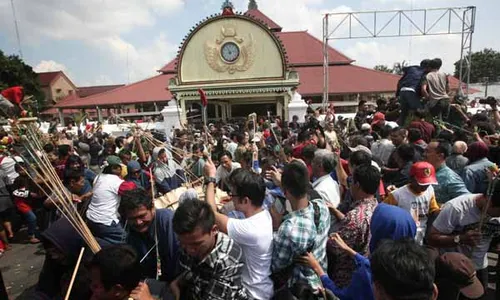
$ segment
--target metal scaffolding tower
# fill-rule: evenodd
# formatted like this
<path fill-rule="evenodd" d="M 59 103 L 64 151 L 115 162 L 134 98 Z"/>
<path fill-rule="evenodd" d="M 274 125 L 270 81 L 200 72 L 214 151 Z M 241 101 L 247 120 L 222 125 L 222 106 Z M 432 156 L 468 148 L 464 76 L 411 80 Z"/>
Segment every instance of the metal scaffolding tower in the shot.
<path fill-rule="evenodd" d="M 462 35 L 460 62 L 460 86 L 465 82 L 467 95 L 469 90 L 471 62 L 472 39 L 474 31 L 476 10 L 475 6 L 459 7 L 424 9 L 378 11 L 364 11 L 340 13 L 329 13 L 324 15 L 323 20 L 324 87 L 323 94 L 323 105 L 328 104 L 329 94 L 329 40 L 392 37 L 425 36 L 458 34 Z M 405 31 L 405 23 L 412 29 Z M 458 91 L 462 94 L 462 87 Z"/>

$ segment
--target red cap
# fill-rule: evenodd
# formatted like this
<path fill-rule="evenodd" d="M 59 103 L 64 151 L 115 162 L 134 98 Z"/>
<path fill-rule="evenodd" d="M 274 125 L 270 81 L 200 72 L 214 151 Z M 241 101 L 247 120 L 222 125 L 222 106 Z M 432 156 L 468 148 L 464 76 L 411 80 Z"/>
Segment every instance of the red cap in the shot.
<path fill-rule="evenodd" d="M 421 185 L 427 185 L 436 184 L 438 183 L 436 177 L 435 169 L 431 164 L 427 162 L 422 161 L 413 164 L 410 170 L 410 176 L 415 178 L 418 184 Z"/>
<path fill-rule="evenodd" d="M 376 125 L 382 121 L 385 121 L 385 116 L 384 114 L 380 112 L 376 112 L 373 117 L 371 125 Z"/>

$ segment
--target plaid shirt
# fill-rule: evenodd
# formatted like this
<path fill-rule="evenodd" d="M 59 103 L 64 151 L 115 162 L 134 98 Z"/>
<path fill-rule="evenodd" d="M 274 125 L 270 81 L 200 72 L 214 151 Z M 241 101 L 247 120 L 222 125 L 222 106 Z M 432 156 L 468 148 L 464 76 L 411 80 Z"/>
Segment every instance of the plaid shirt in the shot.
<path fill-rule="evenodd" d="M 272 271 L 276 272 L 294 264 L 294 258 L 304 255 L 312 248 L 312 252 L 314 256 L 319 262 L 323 269 L 327 270 L 326 245 L 330 223 L 330 215 L 328 209 L 322 201 L 313 200 L 318 204 L 320 215 L 318 228 L 317 229 L 314 220 L 314 209 L 311 202 L 308 207 L 297 211 L 294 211 L 285 216 L 274 239 L 272 262 Z M 289 287 L 299 281 L 308 283 L 314 290 L 321 286 L 321 280 L 310 267 L 306 267 L 296 264 L 293 271 L 293 275 L 288 282 Z"/>
<path fill-rule="evenodd" d="M 182 282 L 187 285 L 186 290 L 190 296 L 183 295 L 183 299 L 211 300 L 228 299 L 251 299 L 247 291 L 242 285 L 241 274 L 244 263 L 243 253 L 239 245 L 223 233 L 218 233 L 215 247 L 209 255 L 200 262 L 196 259 L 187 255 L 184 251 L 181 251 L 180 262 L 180 267 L 183 272 L 181 276 Z"/>

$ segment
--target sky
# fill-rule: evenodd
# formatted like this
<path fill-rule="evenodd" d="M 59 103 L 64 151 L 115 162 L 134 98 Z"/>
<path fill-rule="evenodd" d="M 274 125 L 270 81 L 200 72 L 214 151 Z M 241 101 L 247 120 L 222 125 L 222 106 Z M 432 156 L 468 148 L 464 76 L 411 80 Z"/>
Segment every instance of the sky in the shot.
<path fill-rule="evenodd" d="M 13 0 L 19 31 L 23 59 L 38 72 L 63 70 L 77 86 L 82 86 L 131 83 L 156 75 L 157 70 L 174 58 L 183 38 L 196 23 L 213 14 L 220 12 L 223 0 Z M 360 11 L 477 6 L 475 33 L 473 37 L 473 51 L 492 48 L 500 51 L 500 40 L 496 31 L 500 28 L 500 18 L 496 17 L 500 10 L 500 1 L 496 0 L 343 0 L 257 0 L 258 8 L 287 31 L 305 30 L 322 40 L 322 20 L 325 13 L 353 12 Z M 443 71 L 450 73 L 454 70 L 453 63 L 460 58 L 461 35 L 440 35 L 434 36 L 332 40 L 330 45 L 355 60 L 355 64 L 367 67 L 383 64 L 391 66 L 396 62 L 419 63 L 421 59 L 439 57 L 443 59 Z M 11 0 L 0 0 L 0 50 L 7 54 L 19 54 Z M 246 11 L 249 0 L 231 0 L 237 11 Z M 416 32 L 407 21 L 403 26 L 404 32 Z M 342 25 L 332 37 L 337 37 L 347 33 Z M 330 30 L 341 20 L 332 17 Z M 379 25 L 389 17 L 380 15 L 378 19 Z M 394 32 L 396 26 L 389 26 L 386 32 Z M 353 32 L 360 32 L 362 26 L 356 25 Z M 437 15 L 429 14 L 428 19 L 438 19 Z M 452 27 L 461 26 L 458 22 L 452 21 Z M 416 13 L 410 17 L 422 17 Z"/>

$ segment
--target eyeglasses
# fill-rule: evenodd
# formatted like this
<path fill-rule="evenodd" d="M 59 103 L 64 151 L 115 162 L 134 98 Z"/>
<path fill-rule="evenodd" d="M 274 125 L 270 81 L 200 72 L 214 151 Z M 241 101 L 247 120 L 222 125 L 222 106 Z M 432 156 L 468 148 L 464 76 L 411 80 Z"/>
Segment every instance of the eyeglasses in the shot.
<path fill-rule="evenodd" d="M 232 191 L 229 191 L 228 194 L 229 197 L 240 197 L 242 196 L 235 194 L 237 193 L 233 193 Z"/>

